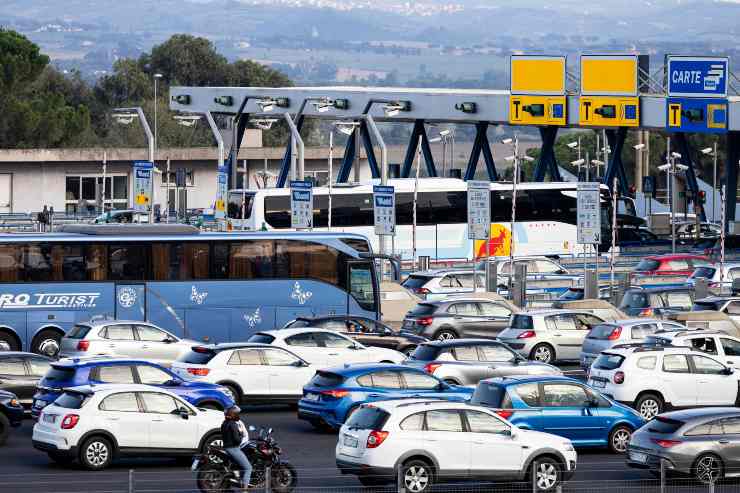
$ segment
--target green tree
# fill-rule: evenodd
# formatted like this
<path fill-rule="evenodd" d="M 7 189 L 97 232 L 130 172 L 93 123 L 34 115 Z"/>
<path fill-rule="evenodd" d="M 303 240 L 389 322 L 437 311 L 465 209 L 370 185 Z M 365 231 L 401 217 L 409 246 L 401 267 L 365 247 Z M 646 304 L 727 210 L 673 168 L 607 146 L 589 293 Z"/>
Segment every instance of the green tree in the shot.
<path fill-rule="evenodd" d="M 225 57 L 216 52 L 214 45 L 207 39 L 184 34 L 176 34 L 163 43 L 154 47 L 149 55 L 142 55 L 139 60 L 140 67 L 150 74 L 161 73 L 165 83 L 174 85 L 197 86 L 215 86 L 226 85 L 229 77 L 229 65 Z"/>
<path fill-rule="evenodd" d="M 16 94 L 33 81 L 40 75 L 49 62 L 48 56 L 41 54 L 38 46 L 17 32 L 0 28 L 0 97 Z"/>

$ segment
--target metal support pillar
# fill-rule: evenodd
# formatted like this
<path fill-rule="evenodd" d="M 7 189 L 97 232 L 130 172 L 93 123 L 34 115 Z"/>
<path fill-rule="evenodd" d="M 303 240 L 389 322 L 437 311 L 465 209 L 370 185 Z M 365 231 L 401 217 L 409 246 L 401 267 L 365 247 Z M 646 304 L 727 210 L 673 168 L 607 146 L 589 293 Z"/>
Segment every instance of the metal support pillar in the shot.
<path fill-rule="evenodd" d="M 473 146 L 464 177 L 465 181 L 474 179 L 481 152 L 482 152 L 490 181 L 498 181 L 498 176 L 487 136 L 488 122 L 478 122 L 476 125 L 476 134 Z"/>
<path fill-rule="evenodd" d="M 369 131 L 367 121 L 363 120 L 360 123 L 361 138 L 365 149 L 368 162 L 372 174 L 372 178 L 376 179 L 381 177 L 381 173 L 378 165 Z"/>
<path fill-rule="evenodd" d="M 408 178 L 411 172 L 417 148 L 419 144 L 419 139 L 421 139 L 421 147 L 427 170 L 428 177 L 438 177 L 431 149 L 424 125 L 424 120 L 415 120 L 414 125 L 401 172 L 401 178 Z"/>
<path fill-rule="evenodd" d="M 357 126 L 355 128 L 349 136 L 348 136 L 344 154 L 337 177 L 337 183 L 345 183 L 348 181 L 355 155 L 355 141 L 356 143 L 355 133 L 357 130 Z"/>
<path fill-rule="evenodd" d="M 606 184 L 610 191 L 614 184 L 614 176 L 618 178 L 619 193 L 624 196 L 628 195 L 629 187 L 627 178 L 622 159 L 622 153 L 627 134 L 627 127 L 619 127 L 617 130 L 611 129 L 605 131 L 609 149 L 609 161 L 606 165 L 606 169 L 602 183 Z"/>
<path fill-rule="evenodd" d="M 348 138 L 346 143 L 344 155 L 337 179 L 337 183 L 344 183 L 348 181 L 353 165 L 357 162 L 359 167 L 360 161 L 356 147 L 357 135 L 356 133 L 359 128 L 361 138 L 371 172 L 373 178 L 381 178 L 381 173 L 377 161 L 366 121 L 362 120 L 359 126 L 355 127 L 352 133 Z"/>
<path fill-rule="evenodd" d="M 680 132 L 673 134 L 679 150 L 678 151 L 682 156 L 681 163 L 689 167 L 685 171 L 687 189 L 691 191 L 693 198 L 694 206 L 696 209 L 696 202 L 698 195 L 699 189 L 695 171 L 695 162 L 693 158 L 693 150 L 685 133 Z M 702 206 L 700 217 L 700 221 L 706 221 L 706 215 Z"/>
<path fill-rule="evenodd" d="M 738 183 L 738 167 L 740 159 L 740 132 L 736 131 L 732 131 L 727 134 L 727 144 L 724 185 L 726 186 L 725 215 L 725 228 L 728 228 L 728 223 L 736 221 L 737 181 Z"/>
<path fill-rule="evenodd" d="M 281 188 L 286 186 L 291 166 L 292 144 L 291 146 L 292 139 L 289 139 L 284 156 L 282 160 L 280 170 L 276 184 L 276 188 Z M 304 122 L 304 115 L 300 114 L 294 123 L 299 132 L 302 130 L 302 126 Z"/>
<path fill-rule="evenodd" d="M 237 181 L 238 161 L 238 154 L 250 116 L 250 114 L 243 112 L 251 96 L 247 96 L 242 101 L 233 121 L 233 127 L 232 144 L 227 162 L 225 163 L 227 175 L 228 183 L 227 189 L 231 189 L 236 188 Z"/>
<path fill-rule="evenodd" d="M 552 181 L 562 181 L 557 162 L 554 150 L 555 139 L 557 135 L 558 127 L 552 126 L 547 126 L 543 127 L 539 127 L 542 143 L 540 155 L 536 165 L 533 177 L 533 181 L 538 182 L 543 182 L 549 170 Z"/>

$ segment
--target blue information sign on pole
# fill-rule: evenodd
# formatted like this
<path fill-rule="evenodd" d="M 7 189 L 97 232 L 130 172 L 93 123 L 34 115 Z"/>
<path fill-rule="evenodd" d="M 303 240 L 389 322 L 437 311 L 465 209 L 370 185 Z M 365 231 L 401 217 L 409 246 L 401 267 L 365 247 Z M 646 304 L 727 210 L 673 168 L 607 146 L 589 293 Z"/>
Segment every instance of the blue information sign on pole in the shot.
<path fill-rule="evenodd" d="M 727 97 L 729 67 L 729 59 L 725 57 L 701 57 L 668 55 L 666 63 L 668 96 L 685 97 Z"/>
<path fill-rule="evenodd" d="M 290 181 L 291 197 L 291 227 L 297 229 L 309 229 L 313 227 L 313 197 L 312 182 L 308 181 Z"/>
<path fill-rule="evenodd" d="M 217 195 L 214 210 L 214 217 L 217 219 L 224 219 L 226 215 L 227 177 L 227 167 L 219 167 L 217 174 Z"/>
<path fill-rule="evenodd" d="M 375 233 L 378 235 L 395 235 L 395 194 L 393 186 L 384 186 L 374 185 L 373 189 L 374 201 L 374 219 Z"/>
<path fill-rule="evenodd" d="M 133 165 L 134 185 L 134 202 L 133 207 L 136 211 L 147 212 L 151 211 L 153 190 L 153 163 L 146 161 L 134 161 Z"/>

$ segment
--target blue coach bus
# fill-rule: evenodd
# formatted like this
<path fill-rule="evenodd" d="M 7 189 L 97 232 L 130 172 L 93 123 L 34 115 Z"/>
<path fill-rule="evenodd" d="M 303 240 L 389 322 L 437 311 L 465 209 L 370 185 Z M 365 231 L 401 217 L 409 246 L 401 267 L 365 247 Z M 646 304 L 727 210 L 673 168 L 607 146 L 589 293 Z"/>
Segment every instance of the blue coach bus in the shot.
<path fill-rule="evenodd" d="M 116 225 L 67 225 L 58 232 L 43 234 L 0 234 L 0 345 L 6 349 L 31 351 L 49 355 L 56 355 L 62 335 L 78 322 L 97 317 L 150 321 L 181 337 L 213 342 L 246 340 L 253 332 L 276 328 L 297 317 L 348 313 L 377 319 L 379 312 L 379 298 L 376 268 L 368 240 L 361 235 L 348 234 L 287 232 L 271 233 L 204 233 L 185 225 Z"/>

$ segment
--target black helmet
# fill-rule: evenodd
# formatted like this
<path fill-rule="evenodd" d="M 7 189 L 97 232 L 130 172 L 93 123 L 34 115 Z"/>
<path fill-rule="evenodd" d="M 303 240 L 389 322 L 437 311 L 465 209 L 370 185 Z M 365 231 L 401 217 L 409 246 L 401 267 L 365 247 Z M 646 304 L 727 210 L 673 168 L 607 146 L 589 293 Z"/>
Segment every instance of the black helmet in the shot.
<path fill-rule="evenodd" d="M 241 409 L 236 405 L 234 405 L 224 410 L 224 413 L 227 418 L 234 418 L 238 419 L 241 412 Z"/>

